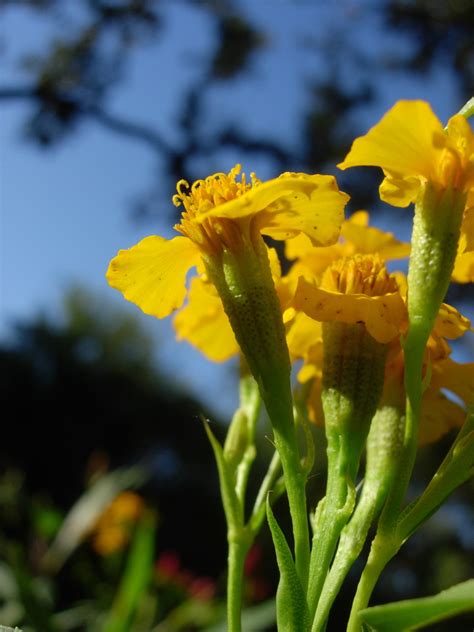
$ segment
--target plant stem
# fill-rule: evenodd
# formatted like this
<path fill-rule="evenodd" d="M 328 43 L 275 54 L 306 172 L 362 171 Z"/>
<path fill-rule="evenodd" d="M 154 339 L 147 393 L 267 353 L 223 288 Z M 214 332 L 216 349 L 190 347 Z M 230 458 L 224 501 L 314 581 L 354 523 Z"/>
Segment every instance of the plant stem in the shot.
<path fill-rule="evenodd" d="M 323 629 L 333 603 L 350 569 L 362 550 L 371 524 L 379 513 L 392 484 L 398 458 L 400 443 L 400 430 L 403 426 L 403 416 L 398 406 L 387 403 L 380 407 L 373 419 L 367 442 L 367 458 L 364 483 L 359 501 L 349 522 L 342 530 L 340 540 L 334 561 L 324 584 L 313 625 L 315 630 Z"/>
<path fill-rule="evenodd" d="M 244 531 L 239 534 L 230 529 L 228 533 L 228 565 L 227 588 L 227 616 L 228 632 L 241 632 L 242 590 L 245 559 L 253 538 L 244 537 Z"/>
<path fill-rule="evenodd" d="M 374 588 L 384 567 L 397 551 L 399 547 L 394 548 L 390 543 L 386 541 L 380 536 L 376 536 L 373 541 L 368 560 L 360 579 L 352 606 L 347 628 L 347 632 L 361 632 L 361 625 L 359 616 L 359 612 L 367 607 Z"/>
<path fill-rule="evenodd" d="M 285 389 L 276 387 L 275 396 L 264 399 L 273 428 L 275 444 L 281 459 L 292 522 L 294 542 L 295 560 L 296 569 L 305 593 L 307 588 L 309 563 L 309 529 L 306 502 L 306 475 L 302 468 L 293 415 L 291 392 L 289 388 L 285 398 Z M 277 385 L 272 384 L 272 390 Z"/>
<path fill-rule="evenodd" d="M 353 494 L 350 494 L 348 464 L 346 458 L 347 451 L 340 448 L 338 437 L 328 437 L 328 472 L 327 491 L 324 502 L 323 513 L 320 527 L 313 537 L 313 544 L 311 552 L 310 571 L 308 594 L 308 602 L 310 615 L 315 613 L 331 561 L 333 557 L 340 534 L 349 517 L 353 507 Z M 319 629 L 315 621 L 311 630 L 315 631 Z"/>
<path fill-rule="evenodd" d="M 274 453 L 266 474 L 263 480 L 253 507 L 251 520 L 253 526 L 253 520 L 260 520 L 260 514 L 263 517 L 265 513 L 265 505 L 267 497 L 279 474 L 281 469 L 281 460 L 278 451 L 275 451 Z"/>

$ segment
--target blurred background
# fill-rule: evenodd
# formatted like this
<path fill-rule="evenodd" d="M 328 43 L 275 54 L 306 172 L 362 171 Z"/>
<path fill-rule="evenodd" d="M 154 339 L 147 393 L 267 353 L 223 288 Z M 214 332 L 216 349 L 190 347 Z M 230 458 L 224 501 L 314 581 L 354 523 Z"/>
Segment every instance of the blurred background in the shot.
<path fill-rule="evenodd" d="M 376 199 L 380 175 L 377 169 L 336 170 L 355 136 L 365 133 L 398 99 L 426 99 L 444 122 L 472 96 L 474 84 L 474 3 L 470 0 L 252 0 L 0 0 L 1 209 L 0 372 L 5 415 L 0 465 L 0 623 L 40 632 L 85 630 L 89 632 L 222 630 L 226 563 L 225 530 L 214 463 L 198 416 L 206 414 L 221 437 L 237 403 L 237 366 L 232 362 L 214 366 L 186 343 L 176 343 L 171 322 L 148 318 L 106 285 L 104 273 L 112 256 L 150 234 L 170 235 L 178 214 L 170 199 L 178 178 L 191 180 L 231 168 L 237 161 L 264 180 L 287 170 L 337 174 L 340 187 L 352 195 L 349 211 L 368 208 L 374 224 L 409 240 L 411 211 L 390 208 Z M 391 563 L 374 595 L 374 603 L 433 593 L 472 575 L 474 540 L 472 486 L 465 485 Z M 276 565 L 265 530 L 249 558 L 245 593 L 250 612 L 246 630 L 273 630 L 271 599 L 275 589 Z M 431 477 L 449 443 L 450 439 L 421 451 L 412 493 Z M 361 566 L 355 568 L 328 630 L 341 630 Z M 448 300 L 468 316 L 474 318 L 473 287 L 453 286 Z M 269 457 L 268 429 L 263 419 L 254 486 Z M 309 491 L 314 505 L 324 489 L 324 457 Z M 473 335 L 454 350 L 457 359 L 473 359 Z M 460 617 L 455 630 L 471 630 L 472 624 Z"/>

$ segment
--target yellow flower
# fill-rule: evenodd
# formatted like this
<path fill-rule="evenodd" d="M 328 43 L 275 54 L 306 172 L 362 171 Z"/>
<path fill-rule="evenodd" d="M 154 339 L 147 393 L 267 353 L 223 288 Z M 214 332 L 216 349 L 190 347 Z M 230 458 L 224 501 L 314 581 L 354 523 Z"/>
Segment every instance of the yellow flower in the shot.
<path fill-rule="evenodd" d="M 238 254 L 246 242 L 256 239 L 260 233 L 281 240 L 304 233 L 317 245 L 326 245 L 337 241 L 348 196 L 340 191 L 333 176 L 286 173 L 275 179 L 261 183 L 253 173 L 249 184 L 244 175 L 238 180 L 241 168 L 238 164 L 228 174 L 218 173 L 190 185 L 184 180 L 179 181 L 173 202 L 184 207 L 180 222 L 174 229 L 182 235 L 169 240 L 156 236 L 147 237 L 129 250 L 121 250 L 111 262 L 107 274 L 108 284 L 122 292 L 125 298 L 139 306 L 146 313 L 162 319 L 181 306 L 186 294 L 186 277 L 189 269 L 199 264 L 201 259 L 221 257 L 224 250 Z"/>
<path fill-rule="evenodd" d="M 355 254 L 377 254 L 385 260 L 406 258 L 410 252 L 410 244 L 397 240 L 392 232 L 385 232 L 373 226 L 369 226 L 369 212 L 360 210 L 350 215 L 352 216 L 343 222 L 339 242 L 336 244 L 315 250 L 307 236 L 302 235 L 287 241 L 285 245 L 285 253 L 288 259 L 292 260 L 297 259 L 307 267 L 313 276 L 325 270 L 327 266 L 337 259 Z"/>
<path fill-rule="evenodd" d="M 471 330 L 470 321 L 450 305 L 442 304 L 426 349 L 424 363 L 424 374 L 431 377 L 423 395 L 419 440 L 419 444 L 423 445 L 437 441 L 448 432 L 463 425 L 466 415 L 466 408 L 474 402 L 474 363 L 458 363 L 450 358 L 451 349 L 445 338 L 453 340 L 461 337 Z M 306 349 L 305 362 L 298 374 L 298 380 L 302 383 L 311 382 L 307 401 L 309 418 L 319 426 L 324 425 L 324 415 L 321 402 L 322 382 L 322 333 L 318 338 L 314 336 L 312 348 Z M 394 339 L 390 345 L 386 366 L 384 393 L 382 397 L 381 406 L 388 402 L 397 403 L 402 410 L 405 405 L 404 372 L 403 354 L 400 339 Z M 457 397 L 458 402 L 446 396 L 445 391 L 453 393 Z"/>
<path fill-rule="evenodd" d="M 355 256 L 340 259 L 327 268 L 322 277 L 320 287 L 300 277 L 293 303 L 295 309 L 302 311 L 313 319 L 323 322 L 332 322 L 336 321 L 351 324 L 363 323 L 371 336 L 380 343 L 387 343 L 399 335 L 406 322 L 406 308 L 395 276 L 388 273 L 379 255 L 353 255 Z"/>
<path fill-rule="evenodd" d="M 129 491 L 125 491 L 118 495 L 100 516 L 92 532 L 92 544 L 97 553 L 104 556 L 118 551 L 125 547 L 129 540 L 133 526 L 139 518 L 142 513 L 144 505 L 141 497 L 134 493 Z"/>
<path fill-rule="evenodd" d="M 451 186 L 456 189 L 468 192 L 474 187 L 474 135 L 466 119 L 461 115 L 455 115 L 449 121 L 445 132 L 442 124 L 432 111 L 428 103 L 421 101 L 399 101 L 387 113 L 366 135 L 355 140 L 349 153 L 343 162 L 337 166 L 341 169 L 357 166 L 378 166 L 384 170 L 385 179 L 381 186 L 380 192 L 382 199 L 396 206 L 406 206 L 417 199 L 419 191 L 424 183 L 429 182 L 441 189 Z"/>
<path fill-rule="evenodd" d="M 288 325 L 287 340 L 290 353 L 294 358 L 305 358 L 310 351 L 312 340 L 317 340 L 321 332 L 321 324 L 302 312 L 297 312 L 291 304 L 298 284 L 299 277 L 303 276 L 307 281 L 319 284 L 323 273 L 332 264 L 339 259 L 357 254 L 376 254 L 382 259 L 386 260 L 403 258 L 409 255 L 410 245 L 396 239 L 392 233 L 388 233 L 369 225 L 369 214 L 365 211 L 357 211 L 343 223 L 339 242 L 334 245 L 315 249 L 303 234 L 286 242 L 284 251 L 288 259 L 297 259 L 286 277 L 282 278 L 280 286 L 286 289 L 286 306 L 290 305 L 283 316 Z"/>
<path fill-rule="evenodd" d="M 471 206 L 474 189 L 474 134 L 464 116 L 458 114 L 450 118 L 446 130 L 425 101 L 398 101 L 367 134 L 356 139 L 344 161 L 337 166 L 344 169 L 356 166 L 377 166 L 383 169 L 385 178 L 380 187 L 380 198 L 395 206 L 404 207 L 418 200 L 426 184 L 430 184 L 436 191 L 441 192 L 451 188 L 466 197 L 466 210 Z M 472 210 L 464 213 L 458 257 L 465 257 L 457 261 L 453 279 L 463 282 L 473 279 L 473 256 L 464 256 L 474 250 Z"/>

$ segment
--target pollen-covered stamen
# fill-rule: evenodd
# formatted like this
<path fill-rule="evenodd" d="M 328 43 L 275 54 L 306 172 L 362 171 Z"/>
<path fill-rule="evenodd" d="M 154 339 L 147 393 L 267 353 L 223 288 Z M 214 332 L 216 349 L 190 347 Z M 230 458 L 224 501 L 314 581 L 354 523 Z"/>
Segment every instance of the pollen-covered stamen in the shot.
<path fill-rule="evenodd" d="M 210 255 L 217 255 L 223 248 L 234 249 L 242 239 L 241 233 L 244 226 L 237 227 L 232 220 L 210 217 L 200 222 L 195 221 L 198 216 L 214 208 L 239 197 L 253 187 L 257 186 L 260 182 L 254 173 L 251 174 L 251 182 L 247 183 L 246 175 L 241 173 L 241 165 L 237 164 L 228 174 L 222 173 L 216 173 L 203 180 L 197 180 L 190 186 L 186 180 L 180 180 L 177 184 L 177 192 L 172 199 L 175 206 L 183 205 L 184 209 L 181 218 L 181 222 L 174 227 L 177 231 L 187 236 Z M 235 179 L 241 174 L 240 180 Z"/>
<path fill-rule="evenodd" d="M 251 175 L 251 182 L 247 183 L 246 175 L 241 173 L 241 166 L 242 165 L 238 164 L 227 174 L 223 173 L 217 173 L 210 176 L 203 180 L 197 180 L 190 186 L 188 182 L 184 180 L 180 180 L 177 185 L 177 192 L 172 199 L 174 204 L 177 206 L 183 205 L 190 218 L 198 215 L 224 203 L 237 198 L 245 193 L 253 187 L 258 185 L 260 182 L 253 172 Z M 236 179 L 239 174 L 241 175 L 240 182 Z"/>
<path fill-rule="evenodd" d="M 324 289 L 345 294 L 364 294 L 368 296 L 380 296 L 398 291 L 398 285 L 396 279 L 389 274 L 381 258 L 377 255 L 356 255 L 340 259 L 331 265 L 325 272 L 320 286 Z"/>

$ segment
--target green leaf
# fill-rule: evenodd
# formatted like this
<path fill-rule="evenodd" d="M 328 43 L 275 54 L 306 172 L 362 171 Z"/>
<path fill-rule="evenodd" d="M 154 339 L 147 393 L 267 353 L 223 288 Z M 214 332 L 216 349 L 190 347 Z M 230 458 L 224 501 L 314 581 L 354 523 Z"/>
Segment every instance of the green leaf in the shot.
<path fill-rule="evenodd" d="M 243 522 L 243 509 L 236 494 L 233 468 L 226 460 L 222 446 L 217 439 L 211 429 L 209 424 L 206 419 L 202 418 L 203 425 L 214 453 L 219 475 L 220 490 L 228 527 L 241 527 Z"/>
<path fill-rule="evenodd" d="M 474 578 L 447 589 L 433 596 L 422 598 L 391 603 L 362 610 L 359 614 L 361 621 L 368 625 L 369 629 L 379 632 L 405 632 L 422 628 L 429 624 L 443 620 L 458 614 L 474 611 Z"/>
<path fill-rule="evenodd" d="M 112 608 L 107 617 L 102 632 L 129 632 L 140 603 L 146 592 L 152 573 L 154 560 L 156 521 L 154 515 L 150 512 L 146 512 L 137 526 L 125 568 Z"/>
<path fill-rule="evenodd" d="M 273 539 L 280 575 L 280 580 L 277 593 L 277 619 L 278 629 L 290 632 L 303 632 L 309 629 L 309 614 L 306 599 L 296 570 L 294 561 L 284 535 L 275 518 L 267 496 L 267 517 Z"/>
<path fill-rule="evenodd" d="M 242 611 L 242 629 L 246 632 L 260 632 L 275 625 L 276 615 L 275 604 L 275 600 L 271 599 L 254 606 L 247 608 Z M 226 620 L 206 628 L 203 632 L 227 632 L 228 629 Z"/>

